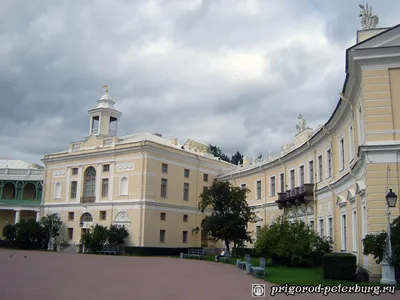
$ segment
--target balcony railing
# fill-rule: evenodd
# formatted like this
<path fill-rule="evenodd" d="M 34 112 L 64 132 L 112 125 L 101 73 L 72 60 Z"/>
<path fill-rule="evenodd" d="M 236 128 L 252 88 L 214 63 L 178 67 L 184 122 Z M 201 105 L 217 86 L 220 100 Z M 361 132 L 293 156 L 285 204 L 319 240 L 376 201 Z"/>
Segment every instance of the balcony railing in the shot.
<path fill-rule="evenodd" d="M 305 184 L 282 193 L 278 193 L 278 199 L 276 202 L 278 205 L 279 209 L 282 209 L 286 207 L 290 207 L 293 205 L 300 205 L 305 202 L 313 199 L 313 189 L 314 185 L 312 184 Z"/>
<path fill-rule="evenodd" d="M 84 196 L 86 197 L 81 197 L 81 203 L 94 203 L 96 199 L 96 197 L 94 196 Z"/>
<path fill-rule="evenodd" d="M 1 199 L 0 202 L 1 205 L 25 205 L 30 206 L 28 205 L 38 206 L 41 204 L 41 200 L 27 199 L 23 200 L 5 199 Z"/>

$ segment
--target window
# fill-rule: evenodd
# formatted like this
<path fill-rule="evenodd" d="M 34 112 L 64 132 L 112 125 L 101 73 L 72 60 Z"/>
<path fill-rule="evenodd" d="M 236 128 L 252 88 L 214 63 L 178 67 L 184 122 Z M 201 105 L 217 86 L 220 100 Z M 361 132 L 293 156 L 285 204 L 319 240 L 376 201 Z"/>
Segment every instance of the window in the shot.
<path fill-rule="evenodd" d="M 84 181 L 84 196 L 87 197 L 95 197 L 95 192 L 96 174 L 96 170 L 93 168 L 95 167 L 88 167 L 85 172 Z"/>
<path fill-rule="evenodd" d="M 321 181 L 323 180 L 323 169 L 322 156 L 321 154 L 318 158 L 318 162 L 319 170 L 318 169 L 319 173 L 319 177 L 318 180 Z"/>
<path fill-rule="evenodd" d="M 59 182 L 57 182 L 55 186 L 55 199 L 60 199 L 61 197 L 61 183 Z"/>
<path fill-rule="evenodd" d="M 166 230 L 160 230 L 160 243 L 165 243 L 165 238 Z"/>
<path fill-rule="evenodd" d="M 188 169 L 184 169 L 184 176 L 185 178 L 189 178 L 190 174 L 190 170 Z"/>
<path fill-rule="evenodd" d="M 328 218 L 328 233 L 330 238 L 333 239 L 333 231 L 332 222 L 332 218 L 330 218 L 332 217 Z"/>
<path fill-rule="evenodd" d="M 73 221 L 74 219 L 74 212 L 68 212 L 68 221 Z"/>
<path fill-rule="evenodd" d="M 161 214 L 160 212 L 160 220 L 165 221 L 166 221 L 166 213 L 162 212 Z"/>
<path fill-rule="evenodd" d="M 188 215 L 183 215 L 183 222 L 188 222 Z"/>
<path fill-rule="evenodd" d="M 314 221 L 310 221 L 309 223 L 309 227 L 312 229 L 314 229 Z"/>
<path fill-rule="evenodd" d="M 261 188 L 262 190 L 261 184 L 261 180 L 258 180 L 256 183 L 256 199 L 259 199 L 257 200 L 261 199 L 262 195 L 261 197 Z"/>
<path fill-rule="evenodd" d="M 109 179 L 105 178 L 103 179 L 102 180 L 102 197 L 107 197 L 108 195 L 108 189 L 109 183 Z"/>
<path fill-rule="evenodd" d="M 304 166 L 300 166 L 299 170 L 300 174 L 300 186 L 303 185 L 304 185 Z"/>
<path fill-rule="evenodd" d="M 342 231 L 341 238 L 341 250 L 346 250 L 347 239 L 347 235 L 346 230 L 347 232 L 346 223 L 346 216 L 344 213 L 341 218 Z"/>
<path fill-rule="evenodd" d="M 203 180 L 204 182 L 208 182 L 208 174 L 203 174 Z"/>
<path fill-rule="evenodd" d="M 109 164 L 105 164 L 104 166 L 103 164 L 103 172 L 109 172 L 109 169 L 110 165 Z"/>
<path fill-rule="evenodd" d="M 168 173 L 168 164 L 164 164 L 163 162 L 162 167 L 162 173 Z"/>
<path fill-rule="evenodd" d="M 342 137 L 339 142 L 339 158 L 340 166 L 340 170 L 343 170 L 344 168 L 344 159 L 345 161 L 344 152 L 344 140 Z"/>
<path fill-rule="evenodd" d="M 161 197 L 166 198 L 167 196 L 167 179 L 163 179 L 165 178 L 161 179 Z"/>
<path fill-rule="evenodd" d="M 261 226 L 256 226 L 255 235 L 255 240 L 257 240 L 257 238 L 258 234 L 261 229 Z"/>
<path fill-rule="evenodd" d="M 72 181 L 71 183 L 71 187 L 70 196 L 73 200 L 74 199 L 77 197 L 77 181 Z"/>
<path fill-rule="evenodd" d="M 99 219 L 102 220 L 106 220 L 107 212 L 105 211 L 100 211 L 99 214 Z"/>
<path fill-rule="evenodd" d="M 323 238 L 324 236 L 324 224 L 323 219 L 321 219 L 319 220 L 320 232 L 320 237 Z"/>
<path fill-rule="evenodd" d="M 313 184 L 314 182 L 314 165 L 313 161 L 310 161 L 309 164 L 309 180 L 310 184 Z"/>
<path fill-rule="evenodd" d="M 77 175 L 78 173 L 78 168 L 72 168 L 72 175 Z"/>
<path fill-rule="evenodd" d="M 241 189 L 243 190 L 247 188 L 247 185 L 245 184 L 241 184 Z"/>
<path fill-rule="evenodd" d="M 270 196 L 275 196 L 276 190 L 276 181 L 275 176 L 274 176 L 270 178 Z"/>
<path fill-rule="evenodd" d="M 120 181 L 120 195 L 128 195 L 128 179 L 126 177 L 122 177 Z"/>
<path fill-rule="evenodd" d="M 182 240 L 183 243 L 187 243 L 187 241 L 188 231 L 183 231 Z"/>
<path fill-rule="evenodd" d="M 67 232 L 68 234 L 68 239 L 71 240 L 73 239 L 73 228 L 68 228 Z"/>
<path fill-rule="evenodd" d="M 295 170 L 291 170 L 290 173 L 290 188 L 293 189 L 295 188 Z"/>
<path fill-rule="evenodd" d="M 351 162 L 354 158 L 354 139 L 353 126 L 354 125 L 350 124 L 349 129 L 349 159 Z"/>
<path fill-rule="evenodd" d="M 285 182 L 284 173 L 281 173 L 280 176 L 280 187 L 281 193 L 285 192 Z"/>
<path fill-rule="evenodd" d="M 184 183 L 183 195 L 183 199 L 184 201 L 188 201 L 189 199 L 189 183 Z"/>
<path fill-rule="evenodd" d="M 331 149 L 328 149 L 327 152 L 327 178 L 330 178 L 332 175 L 332 164 Z"/>
<path fill-rule="evenodd" d="M 357 243 L 357 236 L 358 238 L 357 232 L 358 228 L 357 227 L 358 222 L 357 221 L 357 215 L 355 210 L 353 210 L 352 222 L 353 240 L 353 251 L 357 251 L 358 246 Z"/>

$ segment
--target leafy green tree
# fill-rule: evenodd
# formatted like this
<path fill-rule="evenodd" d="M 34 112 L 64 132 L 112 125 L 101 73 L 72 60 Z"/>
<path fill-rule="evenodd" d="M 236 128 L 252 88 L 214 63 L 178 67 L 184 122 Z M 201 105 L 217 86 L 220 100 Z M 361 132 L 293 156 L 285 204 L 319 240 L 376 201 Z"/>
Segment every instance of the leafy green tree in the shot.
<path fill-rule="evenodd" d="M 222 152 L 222 151 L 219 147 L 211 145 L 209 145 L 210 151 L 215 157 L 219 157 L 222 161 L 223 160 L 227 162 L 231 162 L 228 156 Z"/>
<path fill-rule="evenodd" d="M 15 226 L 11 224 L 7 224 L 3 229 L 3 236 L 6 241 L 10 242 L 14 242 L 16 238 L 16 228 Z"/>
<path fill-rule="evenodd" d="M 250 234 L 248 231 L 248 223 L 254 222 L 255 216 L 253 210 L 249 207 L 245 196 L 250 192 L 248 189 L 243 189 L 234 186 L 228 182 L 220 182 L 214 181 L 211 187 L 205 189 L 200 196 L 199 209 L 203 214 L 206 209 L 212 209 L 211 216 L 206 216 L 203 223 L 203 230 L 209 233 L 210 240 L 214 242 L 220 240 L 224 241 L 227 250 L 229 251 L 229 244 L 233 241 L 235 249 L 237 245 L 242 245 L 244 241 L 252 242 Z"/>
<path fill-rule="evenodd" d="M 106 226 L 101 226 L 103 225 L 95 224 L 97 225 L 93 226 L 89 232 L 84 233 L 81 239 L 81 243 L 87 248 L 90 249 L 91 252 L 96 253 L 102 249 L 106 243 L 108 238 L 108 231 Z"/>
<path fill-rule="evenodd" d="M 125 227 L 121 227 L 113 225 L 107 230 L 108 243 L 111 245 L 123 245 L 124 243 L 125 238 L 127 238 L 129 234 L 128 233 Z"/>
<path fill-rule="evenodd" d="M 41 218 L 40 223 L 41 225 L 44 229 L 46 233 L 46 242 L 47 244 L 50 238 L 50 237 L 55 238 L 59 237 L 61 227 L 62 227 L 63 222 L 61 220 L 60 216 L 57 214 L 48 214 L 48 215 Z"/>
<path fill-rule="evenodd" d="M 26 220 L 22 219 L 19 223 L 15 224 L 15 229 L 16 235 L 15 242 L 21 244 L 25 248 L 30 248 L 34 244 L 44 244 L 46 236 L 46 234 L 42 226 L 37 222 L 33 219 Z"/>
<path fill-rule="evenodd" d="M 232 154 L 231 163 L 237 165 L 242 165 L 243 163 L 243 156 L 238 150 L 233 156 Z"/>

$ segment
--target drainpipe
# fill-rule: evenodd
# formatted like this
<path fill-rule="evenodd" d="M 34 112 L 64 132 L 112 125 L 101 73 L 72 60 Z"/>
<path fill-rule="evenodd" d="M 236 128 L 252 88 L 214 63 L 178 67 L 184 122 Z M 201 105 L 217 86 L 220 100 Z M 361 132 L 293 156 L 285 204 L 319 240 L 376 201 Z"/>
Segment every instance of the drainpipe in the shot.
<path fill-rule="evenodd" d="M 142 233 L 143 227 L 143 218 L 144 220 L 143 214 L 144 208 L 143 210 L 144 202 L 142 203 L 144 196 L 144 178 L 145 174 L 144 173 L 145 161 L 143 149 L 146 140 L 143 140 L 140 145 L 140 151 L 142 155 L 142 167 L 141 190 L 140 209 L 140 225 L 139 242 L 141 246 L 144 246 L 143 237 L 143 231 Z"/>
<path fill-rule="evenodd" d="M 346 98 L 345 98 L 343 93 L 340 93 L 339 95 L 341 99 L 342 100 L 348 103 L 350 107 L 351 111 L 352 119 L 354 119 L 354 107 L 352 103 Z"/>

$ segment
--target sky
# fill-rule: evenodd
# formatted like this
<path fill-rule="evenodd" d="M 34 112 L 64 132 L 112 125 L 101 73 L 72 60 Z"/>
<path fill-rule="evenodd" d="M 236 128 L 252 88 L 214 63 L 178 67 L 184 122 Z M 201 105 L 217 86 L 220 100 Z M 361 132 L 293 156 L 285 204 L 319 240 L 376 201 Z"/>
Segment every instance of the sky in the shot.
<path fill-rule="evenodd" d="M 0 103 L 0 159 L 19 159 L 44 165 L 41 160 L 45 154 L 66 150 L 70 142 L 83 140 L 88 134 L 89 128 L 88 110 L 95 107 L 104 90 L 103 85 L 108 85 L 110 94 L 116 103 L 115 107 L 123 113 L 119 126 L 119 135 L 125 135 L 143 132 L 160 133 L 169 138 L 178 138 L 182 144 L 189 138 L 207 144 L 218 145 L 228 156 L 238 151 L 251 160 L 260 153 L 265 157 L 280 151 L 283 144 L 291 143 L 296 133 L 297 118 L 300 112 L 310 128 L 316 128 L 328 120 L 337 104 L 345 76 L 345 50 L 355 44 L 357 30 L 361 30 L 359 1 L 351 0 L 170 0 L 166 1 L 112 0 L 34 0 L 3 0 L 0 15 L 0 87 L 2 93 Z M 380 21 L 377 27 L 390 27 L 399 23 L 400 0 L 369 0 L 373 14 L 379 15 Z"/>

